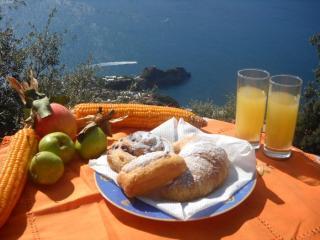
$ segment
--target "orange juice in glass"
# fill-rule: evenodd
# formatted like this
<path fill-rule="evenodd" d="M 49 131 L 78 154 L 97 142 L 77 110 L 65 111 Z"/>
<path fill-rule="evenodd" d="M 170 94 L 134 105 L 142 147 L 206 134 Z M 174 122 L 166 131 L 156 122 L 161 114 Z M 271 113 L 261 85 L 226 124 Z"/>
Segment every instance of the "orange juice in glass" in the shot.
<path fill-rule="evenodd" d="M 242 139 L 249 141 L 255 149 L 259 148 L 260 144 L 260 136 L 262 127 L 264 122 L 264 118 L 266 105 L 267 93 L 269 78 L 269 73 L 263 70 L 255 69 L 244 69 L 239 71 L 238 70 L 237 83 L 237 89 L 236 112 L 236 136 Z"/>
<path fill-rule="evenodd" d="M 291 148 L 294 135 L 298 112 L 302 80 L 298 77 L 290 75 L 278 75 L 270 78 L 270 83 L 267 107 L 266 122 L 266 132 L 264 149 L 265 155 L 276 158 L 288 158 L 291 154 Z"/>

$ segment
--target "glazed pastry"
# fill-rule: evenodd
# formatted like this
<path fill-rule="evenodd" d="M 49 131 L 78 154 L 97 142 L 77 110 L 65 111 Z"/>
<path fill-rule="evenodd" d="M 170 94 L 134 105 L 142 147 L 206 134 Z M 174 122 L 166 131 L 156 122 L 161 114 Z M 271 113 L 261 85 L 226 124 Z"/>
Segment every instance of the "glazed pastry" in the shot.
<path fill-rule="evenodd" d="M 187 166 L 187 170 L 172 182 L 159 190 L 162 197 L 169 200 L 182 202 L 189 201 L 206 196 L 223 183 L 227 176 L 229 163 L 228 157 L 224 149 L 215 146 L 211 141 L 194 138 L 189 138 L 176 143 L 175 146 L 176 151 L 179 151 L 179 155 L 184 158 Z"/>
<path fill-rule="evenodd" d="M 111 169 L 117 172 L 120 172 L 121 168 L 126 164 L 128 163 L 136 157 L 126 152 L 121 149 L 116 149 L 112 151 L 112 153 L 107 155 L 108 162 Z"/>
<path fill-rule="evenodd" d="M 111 169 L 119 173 L 123 166 L 131 161 L 135 158 L 148 153 L 153 152 L 159 151 L 172 152 L 173 150 L 172 144 L 167 140 L 149 132 L 142 131 L 139 131 L 120 139 L 111 146 L 107 153 L 107 159 Z"/>
<path fill-rule="evenodd" d="M 164 186 L 180 175 L 185 171 L 187 167 L 185 162 L 183 158 L 171 152 L 158 151 L 145 154 L 132 160 L 123 167 L 117 177 L 117 181 L 120 186 L 128 197 L 131 197 L 143 195 L 157 188 Z"/>
<path fill-rule="evenodd" d="M 171 143 L 165 139 L 158 136 L 150 132 L 141 131 L 137 131 L 119 140 L 113 144 L 111 146 L 107 153 L 107 157 L 110 168 L 116 172 L 120 172 L 121 168 L 135 158 L 147 153 L 159 151 L 172 152 L 173 148 Z"/>

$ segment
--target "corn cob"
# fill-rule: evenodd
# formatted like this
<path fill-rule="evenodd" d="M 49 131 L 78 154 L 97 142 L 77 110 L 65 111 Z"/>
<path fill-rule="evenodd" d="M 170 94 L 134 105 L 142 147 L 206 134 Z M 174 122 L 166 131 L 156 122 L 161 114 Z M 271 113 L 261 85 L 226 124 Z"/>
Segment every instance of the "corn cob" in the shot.
<path fill-rule="evenodd" d="M 35 131 L 31 129 L 24 128 L 24 129 L 18 131 L 12 138 L 9 145 L 7 154 L 5 158 L 1 160 L 0 171 L 0 228 L 2 227 L 10 215 L 20 196 L 24 187 L 27 178 L 28 166 L 30 159 L 36 154 L 38 141 Z"/>
<path fill-rule="evenodd" d="M 105 103 L 83 103 L 75 106 L 74 109 L 74 113 L 77 119 L 90 115 L 96 114 L 99 110 L 100 107 L 104 114 L 108 113 L 111 109 L 115 111 L 114 118 L 118 118 L 128 116 L 128 117 L 121 121 L 113 123 L 111 122 L 113 127 L 123 127 L 142 128 L 151 129 L 159 125 L 165 121 L 175 116 L 177 119 L 182 118 L 186 121 L 197 127 L 202 127 L 206 125 L 206 121 L 202 118 L 189 111 L 182 109 L 171 107 L 163 106 L 159 106 L 139 104 L 127 104 L 121 103 L 117 104 Z"/>

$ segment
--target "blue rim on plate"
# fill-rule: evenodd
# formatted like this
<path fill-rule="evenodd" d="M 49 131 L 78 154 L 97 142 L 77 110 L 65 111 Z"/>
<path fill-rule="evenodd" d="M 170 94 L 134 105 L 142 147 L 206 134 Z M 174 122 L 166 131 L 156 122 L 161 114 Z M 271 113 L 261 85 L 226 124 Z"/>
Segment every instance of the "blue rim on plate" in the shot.
<path fill-rule="evenodd" d="M 256 184 L 256 178 L 251 180 L 243 187 L 238 191 L 226 202 L 220 205 L 205 209 L 192 217 L 192 218 L 184 220 L 177 219 L 174 217 L 136 198 L 128 198 L 118 186 L 112 180 L 105 177 L 96 172 L 95 173 L 95 181 L 98 188 L 103 197 L 115 206 L 131 214 L 145 218 L 156 220 L 165 221 L 190 221 L 199 220 L 207 218 L 216 216 L 231 210 L 237 206 L 245 200 L 252 192 Z"/>

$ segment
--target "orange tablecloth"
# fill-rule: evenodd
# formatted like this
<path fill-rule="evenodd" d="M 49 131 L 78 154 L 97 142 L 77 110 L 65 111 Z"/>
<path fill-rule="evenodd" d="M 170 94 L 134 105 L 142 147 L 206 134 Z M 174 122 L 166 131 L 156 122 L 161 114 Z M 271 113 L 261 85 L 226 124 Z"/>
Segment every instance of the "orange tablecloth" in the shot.
<path fill-rule="evenodd" d="M 257 239 L 320 239 L 320 164 L 314 155 L 307 154 L 295 148 L 292 158 L 285 161 L 273 160 L 264 156 L 261 150 L 256 153 L 258 165 L 264 165 L 266 170 L 264 176 L 257 176 L 257 184 L 251 195 L 237 207 L 228 212 L 218 216 L 204 220 L 189 222 L 165 222 L 150 220 L 131 215 L 113 206 L 100 195 L 95 185 L 93 177 L 93 171 L 83 162 L 77 159 L 67 166 L 63 179 L 53 186 L 47 187 L 40 187 L 33 185 L 29 180 L 17 205 L 8 221 L 0 231 L 0 239 L 41 239 L 45 240 L 80 239 L 158 239 Z M 234 125 L 216 120 L 210 120 L 208 126 L 203 129 L 213 133 L 233 135 Z M 0 158 L 6 153 L 6 143 L 0 147 Z M 113 138 L 118 138 L 133 130 L 133 129 L 115 134 Z"/>

